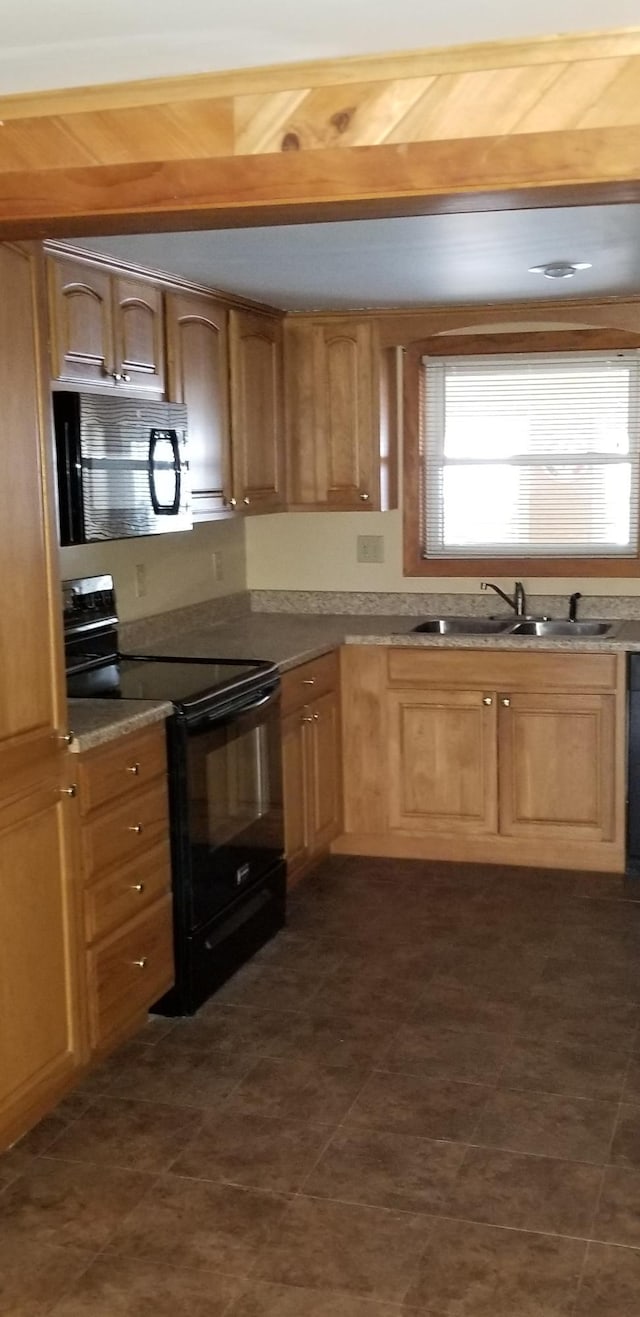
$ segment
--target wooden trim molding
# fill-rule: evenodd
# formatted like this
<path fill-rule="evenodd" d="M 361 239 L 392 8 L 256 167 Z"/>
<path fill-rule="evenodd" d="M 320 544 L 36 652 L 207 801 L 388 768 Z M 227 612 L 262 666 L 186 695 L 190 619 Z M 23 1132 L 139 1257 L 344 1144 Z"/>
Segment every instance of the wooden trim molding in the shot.
<path fill-rule="evenodd" d="M 640 197 L 640 28 L 591 36 L 553 37 L 353 60 L 332 61 L 5 98 L 0 101 L 0 235 L 10 237 L 197 227 L 385 214 L 546 204 L 598 199 L 631 200 Z"/>
<path fill-rule="evenodd" d="M 528 573 L 540 577 L 572 577 L 627 578 L 640 576 L 640 552 L 632 558 L 520 557 L 453 557 L 426 560 L 422 555 L 424 540 L 424 495 L 425 465 L 421 419 L 423 408 L 423 378 L 422 361 L 425 356 L 456 356 L 527 352 L 580 351 L 640 348 L 640 331 L 600 328 L 578 330 L 569 324 L 567 330 L 547 331 L 507 332 L 482 334 L 480 325 L 475 335 L 449 336 L 442 334 L 412 342 L 405 351 L 403 389 L 403 461 L 404 483 L 403 514 L 403 574 L 407 577 L 475 577 L 496 574 L 517 577 Z M 570 309 L 549 306 L 549 317 L 571 319 Z M 518 318 L 525 321 L 529 315 L 526 304 L 518 308 Z M 584 317 L 589 319 L 588 303 L 584 303 Z"/>

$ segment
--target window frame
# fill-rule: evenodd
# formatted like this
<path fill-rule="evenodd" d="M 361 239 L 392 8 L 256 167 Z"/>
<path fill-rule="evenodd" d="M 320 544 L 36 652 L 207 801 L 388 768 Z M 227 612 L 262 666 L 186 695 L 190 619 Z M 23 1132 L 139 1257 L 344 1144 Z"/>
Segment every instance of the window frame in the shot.
<path fill-rule="evenodd" d="M 487 575 L 549 577 L 640 577 L 640 534 L 638 552 L 634 557 L 570 557 L 548 556 L 479 557 L 467 558 L 455 556 L 427 560 L 422 556 L 425 462 L 422 440 L 423 358 L 481 355 L 634 349 L 640 348 L 640 336 L 628 330 L 584 330 L 480 333 L 474 334 L 444 334 L 412 342 L 405 347 L 403 377 L 403 576 L 408 577 L 482 577 Z"/>

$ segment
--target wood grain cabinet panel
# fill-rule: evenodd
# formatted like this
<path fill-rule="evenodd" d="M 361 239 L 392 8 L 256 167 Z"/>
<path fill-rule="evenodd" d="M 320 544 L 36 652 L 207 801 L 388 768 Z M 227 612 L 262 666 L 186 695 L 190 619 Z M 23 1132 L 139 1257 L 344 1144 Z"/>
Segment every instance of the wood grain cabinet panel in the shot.
<path fill-rule="evenodd" d="M 574 840 L 607 841 L 612 839 L 614 831 L 615 735 L 615 701 L 613 695 L 553 695 L 537 692 L 499 697 L 500 830 L 503 835 Z"/>
<path fill-rule="evenodd" d="M 81 387 L 117 390 L 126 394 L 150 393 L 162 397 L 165 387 L 164 320 L 162 290 L 150 280 L 120 274 L 87 261 L 48 256 L 49 313 L 51 350 L 51 373 L 54 381 Z"/>
<path fill-rule="evenodd" d="M 88 977 L 91 1044 L 94 1050 L 103 1051 L 120 1038 L 123 1022 L 142 1013 L 172 985 L 174 980 L 171 897 L 167 896 L 155 903 L 153 907 L 98 944 L 88 952 Z"/>
<path fill-rule="evenodd" d="M 377 327 L 372 320 L 299 318 L 287 323 L 284 360 L 286 365 L 288 498 L 290 505 L 340 510 L 384 510 L 397 504 L 396 461 L 395 357 L 388 353 L 380 354 Z"/>
<path fill-rule="evenodd" d="M 288 878 L 296 880 L 307 867 L 328 849 L 330 843 L 338 834 L 342 825 L 342 786 L 339 675 L 337 655 L 331 654 L 284 673 L 282 687 L 282 705 L 285 715 L 282 720 L 285 844 Z"/>
<path fill-rule="evenodd" d="M 284 507 L 283 329 L 282 318 L 232 309 L 229 318 L 230 339 L 231 413 L 233 468 L 233 496 L 239 509 L 249 513 L 276 511 Z"/>
<path fill-rule="evenodd" d="M 231 464 L 228 361 L 228 310 L 214 299 L 195 294 L 171 292 L 166 295 L 166 312 L 169 400 L 187 405 L 189 425 L 189 458 L 194 518 L 204 520 L 217 515 L 230 515 L 229 500 L 231 493 Z"/>
<path fill-rule="evenodd" d="M 46 295 L 42 255 L 34 245 L 0 245 L 0 441 L 4 473 L 0 486 L 0 646 L 2 677 L 0 696 L 0 1129 L 0 1149 L 24 1133 L 63 1095 L 83 1061 L 83 1044 L 76 973 L 80 939 L 77 876 L 72 828 L 73 802 L 61 793 L 73 780 L 66 776 L 66 753 L 61 736 L 64 713 L 64 674 L 61 639 L 60 596 L 51 491 L 49 408 L 40 388 L 47 377 L 44 338 Z"/>
<path fill-rule="evenodd" d="M 457 833 L 495 833 L 497 824 L 496 796 L 497 777 L 495 698 L 480 691 L 396 691 L 389 695 L 390 824 L 392 828 Z"/>
<path fill-rule="evenodd" d="M 165 363 L 163 307 L 162 290 L 148 281 L 113 275 L 112 280 L 115 370 L 122 374 L 122 382 L 137 393 L 143 391 L 163 396 L 165 389 Z"/>

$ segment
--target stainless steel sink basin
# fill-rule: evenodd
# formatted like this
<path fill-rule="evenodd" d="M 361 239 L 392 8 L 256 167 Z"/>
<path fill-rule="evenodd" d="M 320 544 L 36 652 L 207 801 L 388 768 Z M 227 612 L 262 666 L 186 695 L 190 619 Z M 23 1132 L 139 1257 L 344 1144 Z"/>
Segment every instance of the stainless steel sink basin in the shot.
<path fill-rule="evenodd" d="M 450 617 L 444 618 L 429 618 L 413 628 L 413 632 L 420 633 L 447 635 L 494 635 L 505 634 L 511 630 L 513 624 L 507 619 L 501 619 Z"/>
<path fill-rule="evenodd" d="M 510 634 L 524 636 L 575 638 L 603 637 L 608 636 L 612 629 L 612 623 L 593 621 L 546 620 L 548 621 L 523 621 L 511 627 Z"/>

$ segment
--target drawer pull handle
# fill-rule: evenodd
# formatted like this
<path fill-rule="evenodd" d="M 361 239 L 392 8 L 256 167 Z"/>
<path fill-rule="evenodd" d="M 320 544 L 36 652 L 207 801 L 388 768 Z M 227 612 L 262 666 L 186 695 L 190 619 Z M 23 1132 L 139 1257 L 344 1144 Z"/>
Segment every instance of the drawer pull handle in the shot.
<path fill-rule="evenodd" d="M 315 678 L 305 678 L 307 679 L 302 679 L 302 684 L 305 685 L 310 686 L 314 686 L 315 684 Z"/>
<path fill-rule="evenodd" d="M 75 734 L 71 732 L 60 734 L 58 739 L 64 744 L 68 746 L 74 742 L 75 738 Z"/>
<path fill-rule="evenodd" d="M 128 766 L 126 771 L 130 773 L 135 776 L 138 776 L 140 772 L 140 765 L 137 761 L 133 764 Z"/>
<path fill-rule="evenodd" d="M 139 835 L 143 832 L 143 825 L 139 823 L 134 825 L 129 825 L 127 830 Z"/>
<path fill-rule="evenodd" d="M 362 502 L 366 502 L 369 501 L 370 497 L 369 493 L 364 491 L 359 494 L 359 497 Z"/>
<path fill-rule="evenodd" d="M 133 960 L 132 964 L 142 970 L 146 968 L 148 962 L 146 956 L 138 959 Z"/>
<path fill-rule="evenodd" d="M 303 723 L 310 723 L 314 720 L 312 715 L 303 715 L 301 719 L 302 724 Z"/>
<path fill-rule="evenodd" d="M 132 884 L 130 889 L 138 892 L 139 893 L 143 893 L 145 890 L 145 885 L 142 881 L 138 883 Z"/>
<path fill-rule="evenodd" d="M 73 798 L 75 798 L 77 794 L 77 785 L 72 783 L 69 787 L 61 788 L 61 794 Z"/>
<path fill-rule="evenodd" d="M 487 706 L 491 706 L 493 703 L 493 698 L 489 695 L 485 695 L 482 699 L 483 705 Z"/>
<path fill-rule="evenodd" d="M 510 707 L 511 702 L 509 697 L 503 697 L 502 696 L 501 701 L 502 706 L 507 708 Z"/>

